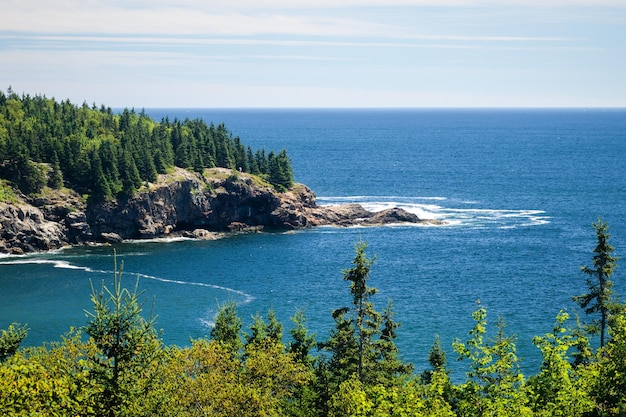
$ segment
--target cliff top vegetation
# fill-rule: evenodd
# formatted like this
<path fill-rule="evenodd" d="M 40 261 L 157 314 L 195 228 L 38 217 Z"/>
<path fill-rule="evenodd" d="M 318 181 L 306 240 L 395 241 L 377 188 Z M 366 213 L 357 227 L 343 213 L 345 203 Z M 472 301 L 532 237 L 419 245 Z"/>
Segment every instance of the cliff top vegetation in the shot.
<path fill-rule="evenodd" d="M 90 202 L 98 202 L 133 195 L 143 184 L 156 181 L 158 174 L 171 172 L 174 166 L 202 173 L 207 168 L 219 167 L 257 175 L 281 192 L 293 186 L 293 171 L 286 150 L 266 153 L 264 149 L 255 150 L 246 146 L 223 125 L 208 124 L 202 119 L 169 120 L 167 116 L 157 123 L 142 110 L 126 109 L 118 113 L 109 107 L 84 104 L 78 106 L 68 100 L 60 101 L 42 96 L 18 95 L 10 89 L 5 93 L 0 91 L 0 179 L 6 180 L 17 190 L 25 194 L 37 194 L 46 186 L 55 189 L 67 187 L 87 196 Z M 2 201 L 11 202 L 11 192 L 3 191 L 0 195 Z M 7 184 L 3 182 L 2 190 L 6 190 Z"/>

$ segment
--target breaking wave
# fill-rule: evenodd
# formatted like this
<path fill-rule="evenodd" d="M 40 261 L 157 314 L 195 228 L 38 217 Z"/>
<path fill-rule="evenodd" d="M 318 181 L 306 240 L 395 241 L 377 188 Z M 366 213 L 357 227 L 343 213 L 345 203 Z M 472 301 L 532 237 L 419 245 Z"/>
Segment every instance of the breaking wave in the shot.
<path fill-rule="evenodd" d="M 366 209 L 374 212 L 397 207 L 417 215 L 420 219 L 437 220 L 444 222 L 443 227 L 455 226 L 481 228 L 502 228 L 509 229 L 544 225 L 550 223 L 550 218 L 544 210 L 530 209 L 497 209 L 480 207 L 481 203 L 476 201 L 458 201 L 450 200 L 444 197 L 411 197 L 389 196 L 352 196 L 348 197 L 318 197 L 317 201 L 321 205 L 334 205 L 350 203 L 359 203 Z"/>

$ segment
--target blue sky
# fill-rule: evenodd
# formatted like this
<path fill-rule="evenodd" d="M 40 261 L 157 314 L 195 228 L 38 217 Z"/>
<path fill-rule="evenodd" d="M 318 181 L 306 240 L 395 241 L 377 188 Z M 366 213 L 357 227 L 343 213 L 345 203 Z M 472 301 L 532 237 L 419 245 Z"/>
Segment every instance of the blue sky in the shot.
<path fill-rule="evenodd" d="M 626 107 L 626 0 L 228 0 L 220 1 L 194 0 L 172 1 L 150 0 L 0 0 L 0 88 L 5 91 L 10 85 L 14 91 L 111 106 L 158 107 Z"/>

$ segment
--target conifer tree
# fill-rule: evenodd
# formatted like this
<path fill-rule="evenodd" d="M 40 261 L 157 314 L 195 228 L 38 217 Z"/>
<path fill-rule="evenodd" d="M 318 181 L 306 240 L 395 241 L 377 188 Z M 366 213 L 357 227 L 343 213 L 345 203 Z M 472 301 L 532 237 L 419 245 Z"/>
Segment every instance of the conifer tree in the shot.
<path fill-rule="evenodd" d="M 27 335 L 28 333 L 28 329 L 26 325 L 21 325 L 17 323 L 11 323 L 7 329 L 0 330 L 0 363 L 10 356 L 12 356 L 17 350 L 20 344 Z"/>
<path fill-rule="evenodd" d="M 103 285 L 99 291 L 92 286 L 92 294 L 93 312 L 87 312 L 88 321 L 85 331 L 92 339 L 99 351 L 89 355 L 92 362 L 91 371 L 94 378 L 103 388 L 96 403 L 102 408 L 95 414 L 112 417 L 133 414 L 128 412 L 129 408 L 155 387 L 156 382 L 152 376 L 156 363 L 163 352 L 162 346 L 154 326 L 155 319 L 152 315 L 147 319 L 142 318 L 143 303 L 139 301 L 138 282 L 132 292 L 121 286 L 123 264 L 118 268 L 116 257 L 114 260 L 114 278 L 112 290 Z"/>
<path fill-rule="evenodd" d="M 219 341 L 229 346 L 234 352 L 238 352 L 243 346 L 240 335 L 243 325 L 243 321 L 238 315 L 236 305 L 234 301 L 230 301 L 221 305 L 220 304 L 214 327 L 213 327 L 210 334 L 212 339 Z"/>
<path fill-rule="evenodd" d="M 126 196 L 132 196 L 141 185 L 141 178 L 134 160 L 129 151 L 123 150 L 120 160 L 120 172 L 123 190 L 122 190 Z"/>
<path fill-rule="evenodd" d="M 586 314 L 600 314 L 600 319 L 594 319 L 588 329 L 591 334 L 600 333 L 600 345 L 602 348 L 605 344 L 605 336 L 612 303 L 613 288 L 613 283 L 610 279 L 617 264 L 618 257 L 613 256 L 614 247 L 608 241 L 610 236 L 608 232 L 609 225 L 599 217 L 598 221 L 592 224 L 596 232 L 597 244 L 593 252 L 595 253 L 592 260 L 593 267 L 581 266 L 582 272 L 594 278 L 587 278 L 586 282 L 589 292 L 581 295 L 572 297 L 584 310 Z"/>
<path fill-rule="evenodd" d="M 317 345 L 314 334 L 310 334 L 305 324 L 306 320 L 305 316 L 302 310 L 298 310 L 291 320 L 294 323 L 295 327 L 290 330 L 292 340 L 289 344 L 289 351 L 295 355 L 297 361 L 306 365 L 312 365 L 314 359 L 312 355 L 310 354 L 312 349 Z"/>
<path fill-rule="evenodd" d="M 282 150 L 277 155 L 272 152 L 269 153 L 268 157 L 269 181 L 278 191 L 283 192 L 287 190 L 293 186 L 293 172 L 291 166 L 291 162 L 287 155 L 286 151 Z"/>
<path fill-rule="evenodd" d="M 423 371 L 421 375 L 422 381 L 426 383 L 431 383 L 432 375 L 436 372 L 441 371 L 448 374 L 446 353 L 442 348 L 439 335 L 436 335 L 433 343 L 430 349 L 428 359 L 431 369 Z"/>
<path fill-rule="evenodd" d="M 332 353 L 328 368 L 337 383 L 345 381 L 354 375 L 364 384 L 391 384 L 397 375 L 411 373 L 412 365 L 405 364 L 398 359 L 398 352 L 394 342 L 395 330 L 399 325 L 393 321 L 393 313 L 391 303 L 383 314 L 376 311 L 370 298 L 377 293 L 376 288 L 367 285 L 374 259 L 366 256 L 367 243 L 360 242 L 355 245 L 355 256 L 353 260 L 353 267 L 343 271 L 343 279 L 350 282 L 350 289 L 352 296 L 352 307 L 343 307 L 333 311 L 335 326 L 327 342 L 321 346 Z"/>
<path fill-rule="evenodd" d="M 380 320 L 380 316 L 373 308 L 373 304 L 369 301 L 370 297 L 377 293 L 377 288 L 367 286 L 371 267 L 374 262 L 374 258 L 367 258 L 365 252 L 367 245 L 363 242 L 359 242 L 355 248 L 356 254 L 353 262 L 354 266 L 344 271 L 343 276 L 344 280 L 351 281 L 350 288 L 353 298 L 354 311 L 356 322 L 356 330 L 358 345 L 358 375 L 360 380 L 363 381 L 363 370 L 364 362 L 368 359 L 367 354 L 372 341 L 372 337 L 378 330 Z"/>
<path fill-rule="evenodd" d="M 51 163 L 52 167 L 52 171 L 48 180 L 48 186 L 54 189 L 58 189 L 62 188 L 63 184 L 63 178 L 58 157 L 56 150 L 53 154 Z"/>

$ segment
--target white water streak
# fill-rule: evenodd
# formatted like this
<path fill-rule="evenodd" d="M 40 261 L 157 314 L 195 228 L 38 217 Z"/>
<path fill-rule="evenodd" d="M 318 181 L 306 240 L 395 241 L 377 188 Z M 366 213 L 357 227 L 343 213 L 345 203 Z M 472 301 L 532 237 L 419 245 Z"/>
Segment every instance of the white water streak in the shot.
<path fill-rule="evenodd" d="M 63 260 L 37 259 L 20 257 L 14 260 L 12 256 L 7 257 L 3 257 L 0 265 L 23 265 L 30 264 L 51 265 L 55 268 L 69 269 L 76 270 L 81 270 L 89 273 L 110 274 L 114 274 L 115 271 L 97 270 L 87 267 L 75 265 L 67 261 Z M 220 290 L 243 297 L 243 301 L 238 304 L 247 304 L 254 300 L 253 296 L 242 291 L 223 286 L 207 283 L 191 281 L 176 280 L 158 277 L 140 273 L 136 273 L 125 271 L 126 274 L 133 275 L 150 280 L 162 282 L 167 284 L 186 285 L 202 287 Z"/>
<path fill-rule="evenodd" d="M 550 223 L 550 218 L 546 215 L 545 211 L 533 209 L 493 209 L 476 207 L 481 204 L 476 201 L 452 201 L 444 197 L 411 197 L 389 196 L 350 196 L 348 197 L 319 197 L 318 202 L 323 205 L 334 205 L 350 203 L 359 203 L 368 211 L 376 212 L 392 208 L 400 208 L 417 215 L 420 219 L 442 221 L 445 226 L 456 226 L 482 228 L 492 227 L 506 229 L 544 225 Z"/>

